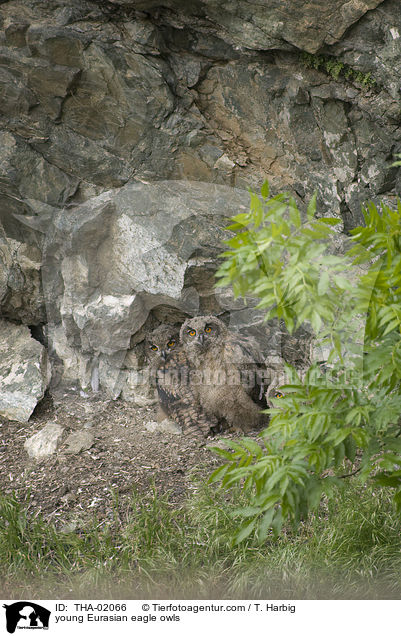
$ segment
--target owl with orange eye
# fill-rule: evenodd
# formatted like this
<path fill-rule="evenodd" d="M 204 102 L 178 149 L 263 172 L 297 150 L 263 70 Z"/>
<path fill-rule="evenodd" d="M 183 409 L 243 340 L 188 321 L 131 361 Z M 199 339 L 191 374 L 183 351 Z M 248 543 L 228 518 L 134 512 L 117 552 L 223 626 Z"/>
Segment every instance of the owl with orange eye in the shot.
<path fill-rule="evenodd" d="M 189 378 L 192 367 L 179 342 L 179 329 L 171 325 L 164 324 L 153 330 L 145 339 L 146 355 L 150 365 L 150 377 L 151 383 L 155 382 L 159 400 L 159 410 L 157 416 L 159 421 L 166 417 L 170 418 L 181 427 L 183 434 L 188 438 L 201 443 L 209 433 L 213 423 L 206 419 L 205 415 L 199 411 L 196 396 L 193 391 Z"/>
<path fill-rule="evenodd" d="M 262 412 L 267 406 L 263 381 L 263 361 L 257 343 L 253 338 L 230 332 L 224 323 L 216 316 L 206 315 L 189 319 L 184 322 L 180 330 L 180 344 L 187 357 L 188 362 L 193 371 L 194 381 L 190 384 L 196 400 L 198 411 L 210 421 L 217 422 L 223 427 L 242 432 L 247 432 L 268 422 L 267 416 Z"/>
<path fill-rule="evenodd" d="M 179 329 L 172 325 L 162 324 L 152 331 L 145 339 L 146 353 L 147 358 L 152 368 L 155 369 L 161 364 L 166 361 L 167 357 L 179 343 Z"/>

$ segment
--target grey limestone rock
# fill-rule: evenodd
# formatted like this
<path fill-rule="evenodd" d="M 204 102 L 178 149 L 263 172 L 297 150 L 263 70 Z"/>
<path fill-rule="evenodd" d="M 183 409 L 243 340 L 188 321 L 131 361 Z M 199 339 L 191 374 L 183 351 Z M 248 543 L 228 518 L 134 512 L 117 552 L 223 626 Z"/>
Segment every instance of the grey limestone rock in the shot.
<path fill-rule="evenodd" d="M 339 40 L 346 30 L 369 10 L 378 6 L 383 0 L 334 0 L 328 4 L 314 0 L 307 2 L 303 0 L 294 0 L 284 3 L 280 0 L 244 1 L 239 0 L 224 2 L 217 0 L 147 0 L 111 0 L 117 4 L 133 6 L 145 10 L 160 7 L 169 8 L 174 14 L 175 22 L 184 23 L 185 18 L 198 19 L 200 25 L 204 26 L 208 24 L 210 30 L 214 29 L 229 42 L 245 48 L 256 49 L 283 48 L 286 43 L 311 52 L 317 51 L 324 43 L 332 44 Z"/>
<path fill-rule="evenodd" d="M 38 246 L 16 240 L 6 236 L 0 222 L 0 316 L 30 325 L 37 325 L 46 322 L 44 298 L 42 293 L 41 274 L 42 254 Z"/>
<path fill-rule="evenodd" d="M 12 324 L 0 319 L 0 415 L 8 419 L 24 422 L 28 420 L 38 402 L 42 399 L 50 380 L 50 369 L 46 350 L 41 344 L 32 338 L 27 327 Z"/>
<path fill-rule="evenodd" d="M 52 363 L 53 388 L 59 383 L 114 398 L 120 395 L 146 405 L 153 398 L 139 378 L 144 360 L 140 349 L 145 331 L 159 322 L 178 322 L 195 313 L 216 313 L 236 328 L 259 333 L 267 347 L 297 350 L 280 330 L 262 331 L 260 313 L 234 299 L 229 290 L 214 291 L 213 284 L 227 217 L 248 207 L 247 186 L 257 189 L 267 177 L 273 191 L 290 190 L 302 206 L 317 189 L 319 213 L 341 216 L 346 231 L 362 221 L 360 205 L 368 199 L 394 202 L 401 183 L 401 171 L 391 167 L 394 154 L 401 151 L 400 79 L 401 75 L 401 21 L 398 0 L 335 0 L 328 2 L 293 0 L 115 0 L 108 2 L 89 0 L 46 2 L 15 0 L 0 3 L 0 317 L 46 330 Z M 41 383 L 31 404 L 44 393 Z"/>
<path fill-rule="evenodd" d="M 64 428 L 53 422 L 47 424 L 44 428 L 27 440 L 24 445 L 25 449 L 31 458 L 38 460 L 44 459 L 55 453 L 61 441 Z"/>
<path fill-rule="evenodd" d="M 150 421 L 145 424 L 145 430 L 150 433 L 154 433 L 161 432 L 159 433 L 179 434 L 181 433 L 181 429 L 176 423 L 166 417 L 165 419 L 159 422 L 154 421 Z"/>
<path fill-rule="evenodd" d="M 394 194 L 399 172 L 390 169 L 388 158 L 401 147 L 399 127 L 399 82 L 401 63 L 398 44 L 401 27 L 397 0 L 336 0 L 331 3 L 275 0 L 222 2 L 218 0 L 115 0 L 115 8 L 109 3 L 61 1 L 52 6 L 28 0 L 0 4 L 0 69 L 2 132 L 0 218 L 8 235 L 22 242 L 28 232 L 14 218 L 30 214 L 28 199 L 57 207 L 81 202 L 133 180 L 185 179 L 241 186 L 259 186 L 267 176 L 276 189 L 289 189 L 304 200 L 317 188 L 322 212 L 332 211 L 343 216 L 349 227 L 360 221 L 360 203 L 378 194 Z M 345 77 L 305 67 L 300 52 L 329 55 L 336 62 L 377 82 L 371 91 Z"/>
<path fill-rule="evenodd" d="M 132 370 L 131 338 L 142 328 L 151 313 L 164 312 L 174 322 L 185 316 L 212 309 L 218 314 L 237 304 L 226 292 L 219 293 L 213 289 L 216 258 L 221 250 L 222 239 L 227 236 L 226 226 L 228 217 L 247 209 L 249 195 L 245 191 L 195 182 L 169 181 L 150 184 L 133 183 L 95 197 L 73 209 L 63 210 L 57 214 L 45 240 L 43 270 L 43 286 L 49 323 L 48 334 L 50 350 L 62 363 L 62 377 L 64 381 L 80 380 L 81 387 L 105 388 L 115 396 L 119 395 L 128 378 L 136 375 Z"/>

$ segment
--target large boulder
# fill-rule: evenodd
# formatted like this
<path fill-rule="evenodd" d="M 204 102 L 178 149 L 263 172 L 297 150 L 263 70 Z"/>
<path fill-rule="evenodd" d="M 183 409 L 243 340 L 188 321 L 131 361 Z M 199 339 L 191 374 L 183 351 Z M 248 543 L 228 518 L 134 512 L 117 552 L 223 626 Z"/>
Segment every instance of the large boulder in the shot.
<path fill-rule="evenodd" d="M 42 254 L 38 246 L 16 240 L 6 236 L 0 222 L 0 316 L 29 325 L 38 325 L 46 322 L 44 298 L 42 293 L 41 272 Z"/>
<path fill-rule="evenodd" d="M 215 274 L 224 245 L 223 241 L 230 235 L 228 228 L 230 217 L 249 210 L 249 192 L 226 186 L 176 180 L 150 183 L 132 183 L 103 193 L 74 208 L 61 209 L 54 217 L 45 237 L 42 274 L 48 324 L 47 333 L 53 368 L 53 385 L 69 386 L 95 392 L 100 391 L 114 398 L 120 395 L 142 406 L 152 403 L 154 398 L 144 367 L 145 362 L 142 342 L 147 334 L 161 322 L 179 325 L 186 317 L 202 314 L 217 314 L 233 329 L 256 337 L 265 360 L 279 357 L 299 367 L 307 365 L 312 357 L 321 361 L 326 355 L 318 349 L 311 353 L 311 331 L 304 329 L 291 338 L 283 325 L 275 320 L 265 324 L 263 310 L 256 308 L 257 300 L 249 298 L 246 302 L 234 298 L 231 289 L 215 287 Z M 349 241 L 338 231 L 332 247 L 335 253 L 342 253 Z"/>
<path fill-rule="evenodd" d="M 229 217 L 248 209 L 249 194 L 245 191 L 207 184 L 172 181 L 149 184 L 133 183 L 104 193 L 74 208 L 60 211 L 55 217 L 46 237 L 44 250 L 43 285 L 47 311 L 49 345 L 54 358 L 61 362 L 61 379 L 67 383 L 79 380 L 82 387 L 106 388 L 119 395 L 122 380 L 121 369 L 133 369 L 131 346 L 143 339 L 145 322 L 151 326 L 159 321 L 178 322 L 186 316 L 201 313 L 221 314 L 230 310 L 243 309 L 243 303 L 234 300 L 229 290 L 219 291 L 214 289 L 214 272 L 217 267 L 217 257 L 223 247 L 222 240 L 228 235 L 226 228 Z"/>
<path fill-rule="evenodd" d="M 38 402 L 42 399 L 50 380 L 50 370 L 46 350 L 41 344 L 32 338 L 27 327 L 16 325 L 0 319 L 0 415 L 8 419 L 23 422 L 28 420 Z"/>

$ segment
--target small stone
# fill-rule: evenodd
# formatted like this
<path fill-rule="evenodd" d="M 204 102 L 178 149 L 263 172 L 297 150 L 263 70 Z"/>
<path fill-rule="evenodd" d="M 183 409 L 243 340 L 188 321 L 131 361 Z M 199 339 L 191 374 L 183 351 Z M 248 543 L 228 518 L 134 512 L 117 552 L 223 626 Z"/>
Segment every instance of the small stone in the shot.
<path fill-rule="evenodd" d="M 65 442 L 67 446 L 64 452 L 71 454 L 77 454 L 84 450 L 88 450 L 93 445 L 94 441 L 94 434 L 87 430 L 82 430 L 80 431 L 76 431 L 70 434 L 67 438 Z"/>
<path fill-rule="evenodd" d="M 166 417 L 162 422 L 150 421 L 145 424 L 145 428 L 147 432 L 153 433 L 158 432 L 174 434 L 181 434 L 181 428 L 175 423 Z"/>
<path fill-rule="evenodd" d="M 29 456 L 34 459 L 41 459 L 50 456 L 56 451 L 64 429 L 59 425 L 55 423 L 48 423 L 42 430 L 35 434 L 25 442 L 24 447 L 28 453 Z"/>
<path fill-rule="evenodd" d="M 214 166 L 216 169 L 231 170 L 235 167 L 235 163 L 225 154 L 224 154 L 215 162 Z"/>

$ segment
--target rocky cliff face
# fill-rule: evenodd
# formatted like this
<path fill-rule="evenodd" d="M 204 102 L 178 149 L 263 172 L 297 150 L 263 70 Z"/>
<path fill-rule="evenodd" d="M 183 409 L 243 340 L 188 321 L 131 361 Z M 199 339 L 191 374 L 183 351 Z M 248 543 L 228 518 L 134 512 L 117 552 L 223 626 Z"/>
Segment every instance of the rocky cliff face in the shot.
<path fill-rule="evenodd" d="M 35 335 L 50 347 L 54 378 L 107 389 L 114 395 L 126 391 L 128 355 L 134 370 L 133 350 L 147 325 L 205 310 L 225 314 L 233 324 L 256 324 L 259 317 L 213 294 L 213 276 L 225 218 L 247 203 L 246 186 L 258 187 L 267 176 L 274 190 L 288 189 L 303 202 L 317 189 L 320 212 L 341 215 L 346 230 L 360 221 L 360 203 L 375 197 L 393 201 L 399 185 L 399 173 L 391 165 L 392 156 L 401 148 L 400 78 L 401 74 L 401 14 L 397 0 L 335 0 L 331 3 L 269 0 L 68 0 L 17 0 L 0 3 L 0 315 L 6 320 L 31 326 Z"/>

